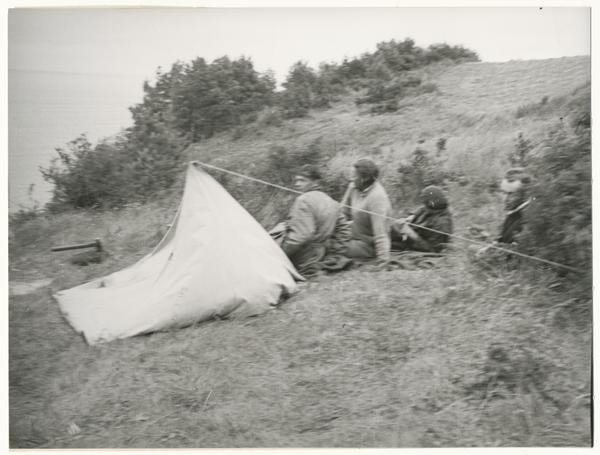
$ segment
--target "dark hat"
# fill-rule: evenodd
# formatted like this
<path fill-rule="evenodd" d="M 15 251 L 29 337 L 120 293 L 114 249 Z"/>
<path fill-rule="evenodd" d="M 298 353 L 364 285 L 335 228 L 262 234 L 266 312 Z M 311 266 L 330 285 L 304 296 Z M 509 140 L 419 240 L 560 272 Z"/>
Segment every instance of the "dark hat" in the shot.
<path fill-rule="evenodd" d="M 441 189 L 435 186 L 429 186 L 422 190 L 421 194 L 423 202 L 425 206 L 431 209 L 442 209 L 447 208 L 448 204 L 447 198 L 444 194 Z"/>
<path fill-rule="evenodd" d="M 296 172 L 296 175 L 299 175 L 307 178 L 311 180 L 320 180 L 321 178 L 321 174 L 317 166 L 309 164 L 307 164 L 303 166 Z"/>

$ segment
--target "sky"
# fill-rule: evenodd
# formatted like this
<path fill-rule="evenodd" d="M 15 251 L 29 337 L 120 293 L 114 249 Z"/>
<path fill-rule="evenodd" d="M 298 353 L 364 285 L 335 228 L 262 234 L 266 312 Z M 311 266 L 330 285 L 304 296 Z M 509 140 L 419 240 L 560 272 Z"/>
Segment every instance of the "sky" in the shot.
<path fill-rule="evenodd" d="M 376 50 L 376 44 L 383 41 L 413 39 L 417 45 L 424 48 L 435 43 L 461 45 L 478 53 L 482 61 L 490 62 L 552 58 L 590 54 L 590 8 L 527 7 L 441 8 L 368 8 L 351 7 L 343 8 L 124 8 L 8 9 L 8 69 L 90 73 L 136 75 L 153 81 L 158 66 L 167 71 L 175 61 L 189 62 L 200 56 L 210 62 L 224 55 L 234 59 L 244 56 L 251 58 L 257 71 L 273 70 L 281 84 L 292 65 L 301 59 L 316 69 L 321 62 L 337 62 Z"/>

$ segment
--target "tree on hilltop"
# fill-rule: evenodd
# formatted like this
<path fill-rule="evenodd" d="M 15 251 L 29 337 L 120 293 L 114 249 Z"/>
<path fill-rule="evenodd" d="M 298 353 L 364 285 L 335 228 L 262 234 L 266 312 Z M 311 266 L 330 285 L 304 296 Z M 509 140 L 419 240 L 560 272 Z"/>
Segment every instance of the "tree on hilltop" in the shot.
<path fill-rule="evenodd" d="M 292 66 L 289 71 L 285 81 L 282 85 L 286 90 L 280 94 L 280 103 L 285 117 L 291 118 L 304 117 L 312 106 L 312 100 L 313 96 L 312 89 L 318 78 L 314 70 L 310 68 L 306 62 L 299 61 Z"/>
<path fill-rule="evenodd" d="M 270 102 L 276 84 L 272 74 L 260 75 L 255 71 L 250 60 L 243 58 L 233 61 L 225 56 L 216 60 L 211 64 L 206 64 L 203 58 L 198 58 L 183 67 L 182 82 L 175 87 L 171 95 L 176 128 L 183 134 L 187 134 L 191 142 L 210 137 L 219 131 L 223 131 L 240 124 L 249 119 L 253 119 L 253 115 Z"/>

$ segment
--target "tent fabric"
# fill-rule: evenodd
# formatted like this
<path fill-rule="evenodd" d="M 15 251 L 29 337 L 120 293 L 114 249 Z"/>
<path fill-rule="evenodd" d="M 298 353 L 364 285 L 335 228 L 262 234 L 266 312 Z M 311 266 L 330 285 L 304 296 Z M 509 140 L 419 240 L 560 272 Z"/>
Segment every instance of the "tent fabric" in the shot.
<path fill-rule="evenodd" d="M 261 314 L 277 305 L 281 299 L 297 290 L 296 280 L 303 280 L 283 251 L 255 219 L 213 178 L 193 162 L 188 165 L 184 192 L 180 208 L 171 227 L 154 251 L 132 266 L 107 276 L 70 289 L 58 292 L 55 296 L 63 314 L 75 331 L 82 333 L 89 345 L 151 332 L 182 327 L 214 318 L 243 317 Z"/>

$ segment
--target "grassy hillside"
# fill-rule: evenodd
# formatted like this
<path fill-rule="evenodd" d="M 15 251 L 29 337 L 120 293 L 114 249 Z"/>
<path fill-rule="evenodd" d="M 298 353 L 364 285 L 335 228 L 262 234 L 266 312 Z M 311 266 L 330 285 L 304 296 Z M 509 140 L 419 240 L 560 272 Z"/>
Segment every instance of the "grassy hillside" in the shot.
<path fill-rule="evenodd" d="M 443 264 L 432 270 L 402 270 L 374 273 L 359 268 L 301 285 L 301 290 L 275 310 L 252 319 L 203 323 L 186 329 L 149 335 L 91 347 L 66 324 L 51 293 L 124 268 L 149 253 L 163 236 L 180 200 L 181 187 L 149 204 L 116 211 L 82 211 L 12 223 L 9 242 L 11 295 L 9 300 L 10 448 L 374 447 L 589 446 L 591 391 L 591 301 L 581 301 L 581 289 L 544 267 L 523 261 L 520 268 L 481 269 L 473 260 L 467 244 L 456 240 Z M 499 196 L 485 189 L 505 172 L 519 132 L 536 147 L 554 125 L 571 120 L 565 113 L 575 91 L 589 82 L 589 59 L 580 57 L 540 61 L 466 64 L 428 69 L 427 79 L 438 90 L 402 100 L 398 112 L 373 116 L 366 105 L 354 105 L 355 94 L 335 103 L 332 109 L 312 112 L 310 117 L 269 125 L 267 111 L 256 124 L 211 138 L 190 148 L 186 157 L 277 182 L 267 157 L 276 147 L 299 153 L 312 146 L 320 151 L 325 172 L 332 182 L 343 182 L 343 171 L 358 157 L 369 155 L 382 165 L 382 182 L 392 197 L 397 215 L 414 206 L 409 194 L 404 191 L 397 168 L 418 146 L 435 153 L 437 140 L 445 138 L 444 165 L 455 174 L 467 177 L 469 185 L 447 182 L 457 235 L 467 235 L 469 225 L 476 224 L 496 233 L 502 216 Z M 274 223 L 293 198 L 211 170 L 265 227 Z M 49 247 L 88 241 L 100 236 L 111 254 L 103 264 L 79 267 L 69 263 L 70 252 L 50 253 Z M 80 427 L 80 434 L 68 433 L 71 422 Z M 23 283 L 43 285 L 25 289 Z"/>
<path fill-rule="evenodd" d="M 437 85 L 437 91 L 400 101 L 400 110 L 394 114 L 380 115 L 369 114 L 369 107 L 357 107 L 353 101 L 361 94 L 344 98 L 331 109 L 311 112 L 311 117 L 284 122 L 281 126 L 262 126 L 261 122 L 231 133 L 225 133 L 190 148 L 189 158 L 246 173 L 257 174 L 267 180 L 274 181 L 278 176 L 257 172 L 271 149 L 281 146 L 291 152 L 301 151 L 316 143 L 323 153 L 325 170 L 330 177 L 340 175 L 357 157 L 370 156 L 382 167 L 382 180 L 400 210 L 412 205 L 412 201 L 403 200 L 401 191 L 390 191 L 400 183 L 397 168 L 401 161 L 407 159 L 417 146 L 435 153 L 437 140 L 445 138 L 447 166 L 456 173 L 467 176 L 471 182 L 488 184 L 497 181 L 508 167 L 507 156 L 513 151 L 519 132 L 536 145 L 559 123 L 568 121 L 566 107 L 573 92 L 590 81 L 590 60 L 582 57 L 549 60 L 496 63 L 468 63 L 463 65 L 428 67 L 423 82 Z M 282 213 L 272 216 L 269 204 L 248 202 L 249 210 L 261 221 L 272 224 Z M 539 115 L 517 118 L 518 108 L 539 104 L 546 96 L 552 108 Z M 238 186 L 240 197 L 248 192 L 243 181 L 229 181 L 228 188 L 235 194 Z M 215 177 L 222 178 L 222 174 L 214 173 Z"/>

